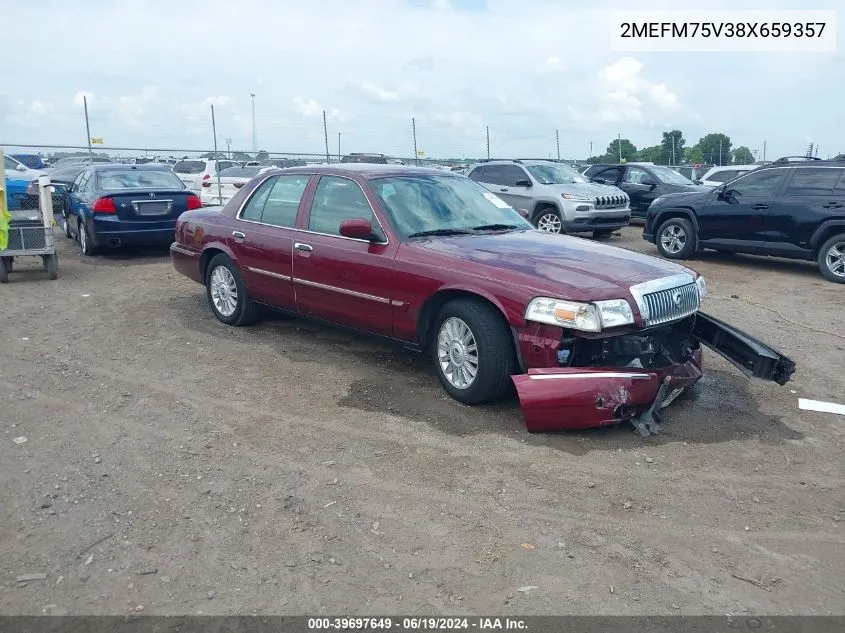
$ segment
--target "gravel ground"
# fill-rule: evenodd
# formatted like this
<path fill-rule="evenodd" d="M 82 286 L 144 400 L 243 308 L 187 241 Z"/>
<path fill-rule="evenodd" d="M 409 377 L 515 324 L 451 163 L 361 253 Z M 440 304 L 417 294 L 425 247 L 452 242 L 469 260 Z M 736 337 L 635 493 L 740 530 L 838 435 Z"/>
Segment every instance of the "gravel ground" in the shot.
<path fill-rule="evenodd" d="M 7 614 L 252 614 L 845 614 L 845 496 L 843 490 L 845 418 L 797 410 L 797 397 L 843 402 L 843 287 L 824 281 L 811 264 L 709 253 L 690 263 L 710 280 L 706 310 L 777 346 L 799 364 L 788 386 L 748 381 L 714 353 L 705 352 L 706 377 L 665 411 L 665 433 L 644 440 L 627 428 L 531 436 L 524 429 L 516 400 L 470 409 L 445 397 L 424 357 L 303 320 L 274 316 L 251 328 L 232 329 L 214 320 L 201 287 L 174 273 L 164 248 L 82 258 L 76 245 L 61 237 L 61 279 L 50 283 L 32 260 L 0 290 L 2 353 L 0 364 L 0 612 Z M 652 253 L 633 226 L 610 242 Z"/>

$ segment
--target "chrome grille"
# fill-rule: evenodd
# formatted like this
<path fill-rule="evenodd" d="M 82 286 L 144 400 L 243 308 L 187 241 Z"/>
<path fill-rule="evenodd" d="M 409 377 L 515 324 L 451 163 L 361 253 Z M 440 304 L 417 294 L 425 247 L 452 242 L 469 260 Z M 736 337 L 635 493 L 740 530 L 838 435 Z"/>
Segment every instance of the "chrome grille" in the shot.
<path fill-rule="evenodd" d="M 646 308 L 648 316 L 645 320 L 648 326 L 656 325 L 680 319 L 693 314 L 699 309 L 699 298 L 697 288 L 695 283 L 685 285 L 644 294 L 642 298 Z"/>
<path fill-rule="evenodd" d="M 627 200 L 625 196 L 621 195 L 613 195 L 609 196 L 600 196 L 595 199 L 595 205 L 597 209 L 624 208 L 627 204 Z"/>

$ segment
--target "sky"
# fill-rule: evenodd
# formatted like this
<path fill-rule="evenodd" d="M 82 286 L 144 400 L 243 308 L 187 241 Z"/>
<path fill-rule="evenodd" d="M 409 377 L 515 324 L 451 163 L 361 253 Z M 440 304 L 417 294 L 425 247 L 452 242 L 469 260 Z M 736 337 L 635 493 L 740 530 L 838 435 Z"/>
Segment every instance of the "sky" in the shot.
<path fill-rule="evenodd" d="M 61 0 L 3 0 L 3 23 L 24 27 L 4 29 L 2 41 L 5 50 L 0 95 L 0 144 L 26 144 L 85 145 L 83 95 L 87 96 L 92 137 L 102 137 L 107 147 L 207 150 L 213 148 L 211 104 L 214 108 L 219 148 L 252 150 L 251 92 L 254 96 L 257 147 L 272 152 L 324 152 L 323 111 L 326 115 L 330 153 L 350 152 L 378 152 L 396 156 L 413 156 L 412 117 L 416 123 L 417 149 L 429 157 L 479 157 L 487 154 L 488 127 L 491 157 L 557 157 L 556 130 L 562 157 L 579 158 L 602 153 L 618 133 L 640 147 L 658 144 L 663 130 L 681 129 L 689 147 L 707 132 L 726 132 L 735 143 L 761 152 L 765 140 L 768 158 L 804 152 L 809 142 L 818 143 L 820 157 L 845 152 L 845 58 L 841 52 L 618 52 L 611 45 L 611 9 L 631 10 L 632 2 L 567 0 L 88 0 L 72 3 Z M 636 9 L 732 9 L 737 2 L 640 1 Z M 743 3 L 742 9 L 835 9 L 837 2 L 772 1 Z M 843 26 L 835 27 L 841 47 Z"/>

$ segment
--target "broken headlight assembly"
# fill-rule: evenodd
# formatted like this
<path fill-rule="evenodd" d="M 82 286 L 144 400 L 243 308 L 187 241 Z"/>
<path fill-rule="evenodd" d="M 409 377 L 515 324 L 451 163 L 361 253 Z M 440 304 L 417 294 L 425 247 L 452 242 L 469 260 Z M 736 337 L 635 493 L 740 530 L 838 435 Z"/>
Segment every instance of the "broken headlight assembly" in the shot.
<path fill-rule="evenodd" d="M 634 316 L 629 303 L 623 299 L 606 300 L 589 303 L 581 303 L 546 297 L 539 297 L 532 300 L 527 307 L 524 315 L 526 320 L 554 325 L 589 332 L 600 332 L 604 328 L 610 328 L 634 323 Z"/>
<path fill-rule="evenodd" d="M 705 280 L 703 276 L 699 275 L 695 280 L 696 285 L 698 292 L 699 297 L 699 301 L 703 300 L 707 295 L 707 285 Z"/>

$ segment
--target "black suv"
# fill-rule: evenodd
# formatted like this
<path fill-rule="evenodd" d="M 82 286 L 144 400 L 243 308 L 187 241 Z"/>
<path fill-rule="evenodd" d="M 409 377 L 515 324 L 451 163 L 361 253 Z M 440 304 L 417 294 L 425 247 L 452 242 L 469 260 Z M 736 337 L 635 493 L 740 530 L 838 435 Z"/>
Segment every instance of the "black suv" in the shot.
<path fill-rule="evenodd" d="M 816 261 L 824 278 L 839 283 L 845 283 L 845 160 L 825 160 L 805 158 L 799 162 L 782 159 L 748 172 L 725 184 L 701 193 L 673 194 L 662 196 L 653 201 L 648 211 L 643 238 L 656 245 L 662 256 L 673 259 L 685 259 L 705 248 L 721 251 L 773 256 Z"/>
<path fill-rule="evenodd" d="M 582 173 L 585 177 L 596 183 L 614 185 L 623 190 L 630 197 L 631 215 L 635 218 L 644 218 L 650 205 L 653 200 L 668 193 L 693 192 L 710 189 L 697 184 L 667 166 L 637 163 L 628 164 L 600 164 L 591 166 Z"/>

